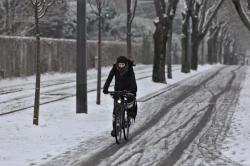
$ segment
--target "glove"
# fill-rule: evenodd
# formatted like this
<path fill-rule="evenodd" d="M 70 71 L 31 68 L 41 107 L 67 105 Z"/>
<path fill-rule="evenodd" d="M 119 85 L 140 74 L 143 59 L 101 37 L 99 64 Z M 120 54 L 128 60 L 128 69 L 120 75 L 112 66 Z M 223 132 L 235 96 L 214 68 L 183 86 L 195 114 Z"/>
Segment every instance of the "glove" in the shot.
<path fill-rule="evenodd" d="M 107 89 L 103 89 L 103 93 L 106 94 L 108 94 L 108 90 Z"/>

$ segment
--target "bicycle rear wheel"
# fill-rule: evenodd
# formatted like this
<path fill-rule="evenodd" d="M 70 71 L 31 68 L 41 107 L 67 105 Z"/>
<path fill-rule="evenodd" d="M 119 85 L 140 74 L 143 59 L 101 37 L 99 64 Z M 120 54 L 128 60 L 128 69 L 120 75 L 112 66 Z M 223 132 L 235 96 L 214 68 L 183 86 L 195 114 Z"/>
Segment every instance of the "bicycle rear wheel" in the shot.
<path fill-rule="evenodd" d="M 130 118 L 127 114 L 127 113 L 124 112 L 123 118 L 124 116 L 123 128 L 124 138 L 125 140 L 129 140 L 129 130 L 131 122 Z"/>
<path fill-rule="evenodd" d="M 123 123 L 121 111 L 120 109 L 116 109 L 115 116 L 115 133 L 116 143 L 119 144 L 120 144 L 122 136 L 122 123 Z"/>

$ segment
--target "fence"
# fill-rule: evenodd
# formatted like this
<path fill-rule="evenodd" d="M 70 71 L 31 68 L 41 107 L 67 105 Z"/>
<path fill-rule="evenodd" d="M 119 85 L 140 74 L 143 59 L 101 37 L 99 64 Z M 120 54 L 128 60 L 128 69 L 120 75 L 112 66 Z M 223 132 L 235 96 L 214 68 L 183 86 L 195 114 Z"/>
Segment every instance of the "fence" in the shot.
<path fill-rule="evenodd" d="M 35 70 L 35 38 L 29 37 L 20 37 L 0 36 L 0 74 L 5 77 L 11 77 L 26 76 L 34 74 Z M 42 72 L 74 72 L 76 67 L 76 40 L 61 39 L 57 39 L 41 38 L 41 68 Z M 126 56 L 126 43 L 117 41 L 103 41 L 102 46 L 102 52 L 103 56 L 102 65 L 111 65 L 115 60 L 117 56 Z M 133 44 L 133 55 L 137 63 L 149 63 L 153 60 L 149 52 L 146 56 L 143 46 L 145 44 Z M 95 57 L 97 53 L 97 41 L 87 41 L 87 68 L 93 68 L 95 64 Z"/>

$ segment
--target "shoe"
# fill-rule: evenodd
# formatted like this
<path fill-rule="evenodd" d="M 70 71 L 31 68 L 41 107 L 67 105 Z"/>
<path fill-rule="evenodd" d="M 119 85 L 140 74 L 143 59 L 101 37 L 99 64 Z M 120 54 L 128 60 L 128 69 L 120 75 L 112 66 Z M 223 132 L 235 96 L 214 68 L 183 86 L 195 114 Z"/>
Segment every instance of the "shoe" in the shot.
<path fill-rule="evenodd" d="M 115 131 L 113 129 L 111 132 L 111 136 L 113 137 L 117 136 L 115 134 Z"/>

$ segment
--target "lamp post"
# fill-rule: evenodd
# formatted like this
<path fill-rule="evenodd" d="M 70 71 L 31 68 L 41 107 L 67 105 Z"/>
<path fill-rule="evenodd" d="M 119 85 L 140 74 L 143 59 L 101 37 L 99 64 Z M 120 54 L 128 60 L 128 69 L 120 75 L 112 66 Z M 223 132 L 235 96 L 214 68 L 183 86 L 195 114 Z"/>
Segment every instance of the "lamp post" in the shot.
<path fill-rule="evenodd" d="M 77 63 L 76 72 L 76 113 L 87 113 L 87 72 L 86 67 L 87 69 L 86 58 L 86 0 L 77 0 L 77 55 L 76 59 Z"/>

